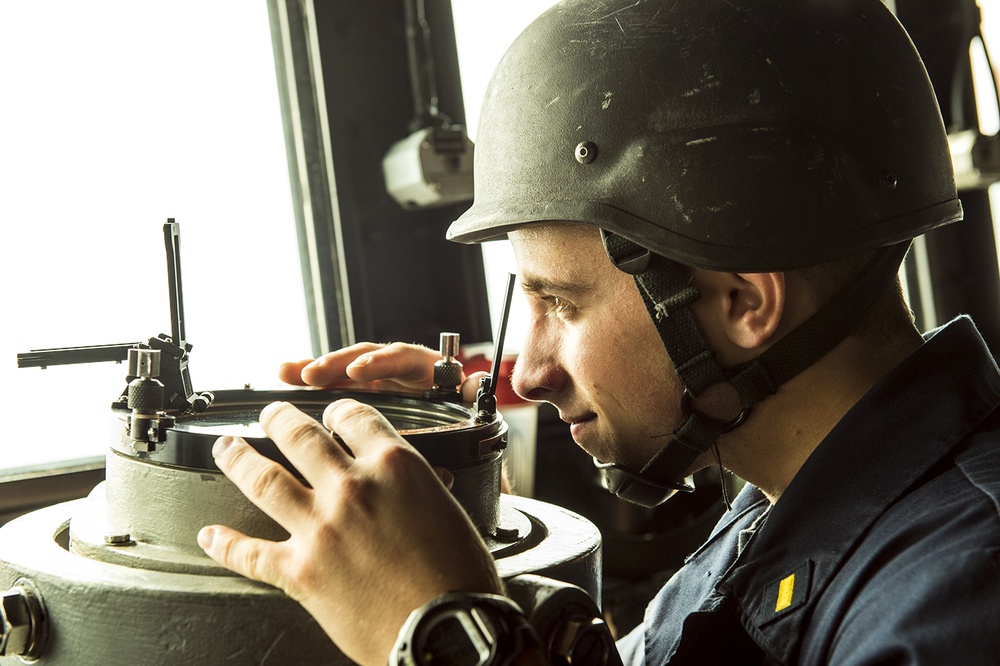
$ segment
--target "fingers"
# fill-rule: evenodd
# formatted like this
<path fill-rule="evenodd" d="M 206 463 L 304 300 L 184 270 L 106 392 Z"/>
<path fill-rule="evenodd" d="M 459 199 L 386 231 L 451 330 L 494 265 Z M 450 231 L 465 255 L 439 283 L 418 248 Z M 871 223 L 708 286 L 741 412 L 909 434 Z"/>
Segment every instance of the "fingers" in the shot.
<path fill-rule="evenodd" d="M 407 448 L 412 448 L 398 433 L 398 432 L 378 410 L 371 406 L 351 399 L 342 399 L 328 405 L 323 414 L 323 423 L 343 440 L 358 458 L 387 445 L 400 446 Z"/>
<path fill-rule="evenodd" d="M 282 545 L 271 541 L 249 537 L 228 527 L 217 525 L 202 527 L 197 536 L 197 542 L 207 555 L 222 566 L 252 579 L 258 580 L 281 588 L 280 569 L 278 559 Z"/>
<path fill-rule="evenodd" d="M 243 439 L 226 436 L 217 440 L 212 451 L 217 466 L 254 504 L 290 532 L 308 516 L 311 503 L 311 491 L 281 465 L 261 455 Z"/>
<path fill-rule="evenodd" d="M 480 372 L 476 372 L 467 377 L 461 386 L 461 393 L 463 401 L 474 402 L 476 399 L 479 387 L 480 379 L 489 373 L 482 371 Z"/>
<path fill-rule="evenodd" d="M 268 405 L 261 411 L 260 422 L 264 431 L 276 444 L 281 451 L 310 484 L 315 487 L 333 466 L 343 466 L 349 461 L 349 455 L 333 438 L 320 422 L 286 402 L 276 402 Z"/>
<path fill-rule="evenodd" d="M 374 382 L 380 380 L 393 380 L 399 384 L 413 388 L 429 388 L 433 380 L 433 365 L 439 357 L 433 350 L 416 345 L 397 343 L 383 346 L 370 343 L 361 343 L 329 354 L 302 368 L 302 379 L 311 385 L 324 386 L 347 379 L 357 382 Z"/>
<path fill-rule="evenodd" d="M 312 361 L 304 360 L 285 363 L 279 369 L 279 378 L 284 382 L 292 385 L 331 388 L 359 388 L 373 390 L 405 391 L 430 389 L 433 384 L 434 365 L 440 358 L 436 351 L 419 345 L 400 343 L 384 345 L 373 343 L 359 343 L 324 355 Z M 477 373 L 463 382 L 462 393 L 464 400 L 475 401 L 479 378 L 484 373 Z"/>
<path fill-rule="evenodd" d="M 371 343 L 359 343 L 324 355 L 314 361 L 303 366 L 300 370 L 300 379 L 307 385 L 319 387 L 327 387 L 351 379 L 346 368 L 359 357 L 366 353 L 379 349 L 382 345 Z"/>
<path fill-rule="evenodd" d="M 298 386 L 307 386 L 306 382 L 302 378 L 302 369 L 312 363 L 314 359 L 306 359 L 298 361 L 282 363 L 278 369 L 278 376 L 279 380 L 287 384 Z"/>
<path fill-rule="evenodd" d="M 433 365 L 441 357 L 435 352 L 425 347 L 400 343 L 394 343 L 360 356 L 346 368 L 348 373 L 353 379 L 369 381 L 377 379 L 391 378 L 423 388 L 429 388 L 433 381 Z"/>

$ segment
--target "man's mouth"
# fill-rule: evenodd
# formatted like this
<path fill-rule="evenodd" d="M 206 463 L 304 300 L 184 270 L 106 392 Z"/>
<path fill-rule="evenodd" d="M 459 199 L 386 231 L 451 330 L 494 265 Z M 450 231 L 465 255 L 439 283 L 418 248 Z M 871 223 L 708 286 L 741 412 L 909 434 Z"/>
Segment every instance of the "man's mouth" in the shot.
<path fill-rule="evenodd" d="M 568 417 L 561 417 L 563 421 L 567 422 L 570 426 L 570 431 L 572 436 L 575 441 L 580 442 L 580 438 L 590 424 L 596 420 L 596 414 L 592 413 L 586 413 L 578 416 Z"/>
<path fill-rule="evenodd" d="M 574 416 L 567 416 L 560 413 L 560 419 L 570 425 L 573 425 L 577 423 L 582 423 L 596 418 L 596 414 L 589 412 Z"/>

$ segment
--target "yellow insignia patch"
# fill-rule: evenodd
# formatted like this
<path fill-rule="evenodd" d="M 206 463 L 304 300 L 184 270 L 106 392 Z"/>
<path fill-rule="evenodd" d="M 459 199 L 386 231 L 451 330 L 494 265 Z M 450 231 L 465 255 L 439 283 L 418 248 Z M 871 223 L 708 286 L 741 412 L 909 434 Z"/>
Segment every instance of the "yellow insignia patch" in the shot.
<path fill-rule="evenodd" d="M 781 611 L 790 606 L 792 602 L 795 582 L 795 574 L 793 573 L 780 581 L 775 610 L 776 613 Z"/>
<path fill-rule="evenodd" d="M 775 620 L 792 615 L 796 609 L 803 607 L 808 603 L 812 585 L 813 565 L 812 560 L 808 560 L 781 578 L 773 581 L 766 585 L 762 591 L 762 602 L 757 608 L 756 618 L 758 626 L 763 626 Z M 786 570 L 787 564 L 781 568 Z"/>

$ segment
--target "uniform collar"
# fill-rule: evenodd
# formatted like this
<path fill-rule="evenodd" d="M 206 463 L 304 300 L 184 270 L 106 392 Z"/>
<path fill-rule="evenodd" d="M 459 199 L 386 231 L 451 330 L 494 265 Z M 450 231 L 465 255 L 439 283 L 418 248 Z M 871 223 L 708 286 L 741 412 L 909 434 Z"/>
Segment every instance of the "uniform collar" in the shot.
<path fill-rule="evenodd" d="M 759 530 L 719 586 L 720 591 L 738 601 L 745 616 L 745 624 L 758 643 L 784 663 L 795 651 L 808 613 L 802 612 L 819 596 L 840 561 L 877 518 L 917 480 L 1000 405 L 1000 375 L 987 348 L 971 320 L 962 317 L 929 335 L 926 343 L 881 380 L 841 420 L 807 460 L 773 508 L 764 528 Z"/>

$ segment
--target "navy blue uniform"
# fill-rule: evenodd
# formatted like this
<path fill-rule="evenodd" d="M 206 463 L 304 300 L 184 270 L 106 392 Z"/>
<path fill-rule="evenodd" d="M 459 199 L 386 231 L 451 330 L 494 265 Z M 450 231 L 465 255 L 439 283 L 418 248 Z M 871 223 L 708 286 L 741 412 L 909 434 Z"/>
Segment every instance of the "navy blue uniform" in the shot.
<path fill-rule="evenodd" d="M 879 382 L 846 415 L 814 451 L 773 508 L 758 489 L 747 485 L 707 541 L 649 604 L 643 624 L 618 644 L 626 664 L 952 664 L 1000 664 L 1000 372 L 971 321 L 962 317 L 931 335 L 924 345 Z"/>

